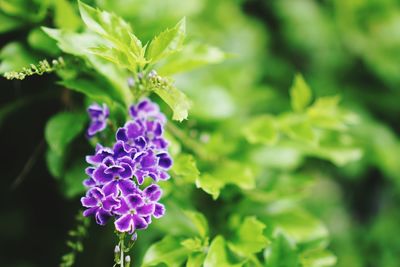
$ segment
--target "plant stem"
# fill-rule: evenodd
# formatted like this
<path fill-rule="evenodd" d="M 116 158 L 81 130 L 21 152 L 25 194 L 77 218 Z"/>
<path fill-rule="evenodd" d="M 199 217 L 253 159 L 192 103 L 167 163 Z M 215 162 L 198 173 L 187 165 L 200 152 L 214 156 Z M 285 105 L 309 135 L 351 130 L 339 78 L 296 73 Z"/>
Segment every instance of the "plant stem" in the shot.
<path fill-rule="evenodd" d="M 124 245 L 124 235 L 123 232 L 120 236 L 120 266 L 123 267 L 124 267 L 124 260 L 125 262 L 124 253 L 125 248 Z"/>

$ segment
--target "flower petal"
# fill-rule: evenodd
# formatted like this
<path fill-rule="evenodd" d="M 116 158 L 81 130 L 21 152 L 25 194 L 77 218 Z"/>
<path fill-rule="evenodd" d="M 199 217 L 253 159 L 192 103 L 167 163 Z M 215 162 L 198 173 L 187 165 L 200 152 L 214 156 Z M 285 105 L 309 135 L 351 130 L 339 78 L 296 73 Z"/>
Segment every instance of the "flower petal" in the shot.
<path fill-rule="evenodd" d="M 127 214 L 120 217 L 120 218 L 116 220 L 114 224 L 117 231 L 122 232 L 126 232 L 131 231 L 134 227 L 134 226 L 131 214 Z"/>
<path fill-rule="evenodd" d="M 102 164 L 97 167 L 97 168 L 93 173 L 93 178 L 97 181 L 103 184 L 108 182 L 112 180 L 114 175 L 105 173 L 105 171 L 107 168 L 107 166 L 103 164 Z"/>
<path fill-rule="evenodd" d="M 95 206 L 97 207 L 94 207 L 87 209 L 83 212 L 83 216 L 87 217 L 92 216 L 97 213 L 97 212 L 99 208 L 100 207 Z"/>
<path fill-rule="evenodd" d="M 132 168 L 129 164 L 125 163 L 121 163 L 120 166 L 121 168 L 119 172 L 119 176 L 123 178 L 131 178 L 133 174 L 133 172 Z"/>
<path fill-rule="evenodd" d="M 126 198 L 125 198 L 127 202 L 128 206 L 130 206 L 130 208 L 134 209 L 143 204 L 143 200 L 141 196 L 138 194 L 133 194 L 126 196 Z"/>
<path fill-rule="evenodd" d="M 134 227 L 133 231 L 137 229 L 143 229 L 147 228 L 148 225 L 145 219 L 137 215 L 133 215 L 132 217 L 133 219 Z"/>
<path fill-rule="evenodd" d="M 165 213 L 165 206 L 163 204 L 157 203 L 155 205 L 155 210 L 153 214 L 154 217 L 157 218 L 161 218 Z"/>
<path fill-rule="evenodd" d="M 100 225 L 105 225 L 110 217 L 111 217 L 111 214 L 108 212 L 100 208 L 96 214 L 95 218 L 97 223 Z"/>
<path fill-rule="evenodd" d="M 137 191 L 136 185 L 134 183 L 131 179 L 122 179 L 124 180 L 119 180 L 118 183 L 119 189 L 121 190 L 122 194 L 126 196 L 132 194 L 136 193 Z"/>
<path fill-rule="evenodd" d="M 139 214 L 141 216 L 147 216 L 153 214 L 155 210 L 155 205 L 153 203 L 149 203 L 140 206 L 136 208 L 137 214 Z"/>
<path fill-rule="evenodd" d="M 152 201 L 157 201 L 160 199 L 162 192 L 161 188 L 157 185 L 155 184 L 151 184 L 143 190 L 144 196 L 151 200 Z"/>
<path fill-rule="evenodd" d="M 104 185 L 103 190 L 103 191 L 106 196 L 111 195 L 117 196 L 119 191 L 118 190 L 118 181 L 116 180 L 112 180 L 112 181 Z"/>
<path fill-rule="evenodd" d="M 106 197 L 102 203 L 103 205 L 104 210 L 108 211 L 108 212 L 115 208 L 120 206 L 120 202 L 116 199 L 115 199 L 113 195 L 110 195 Z"/>
<path fill-rule="evenodd" d="M 89 196 L 85 197 L 82 197 L 81 200 L 82 206 L 90 208 L 93 207 L 97 206 L 98 202 L 98 200 L 96 198 Z"/>

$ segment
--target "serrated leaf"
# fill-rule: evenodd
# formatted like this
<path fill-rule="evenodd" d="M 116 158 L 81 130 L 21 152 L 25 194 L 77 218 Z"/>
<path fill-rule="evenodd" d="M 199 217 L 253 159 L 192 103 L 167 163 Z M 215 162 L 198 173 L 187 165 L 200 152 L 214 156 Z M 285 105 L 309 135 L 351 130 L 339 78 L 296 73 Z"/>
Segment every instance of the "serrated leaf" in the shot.
<path fill-rule="evenodd" d="M 200 236 L 204 238 L 208 236 L 209 232 L 208 225 L 208 223 L 204 215 L 198 212 L 187 210 L 188 211 L 184 211 L 184 214 L 192 221 L 196 228 Z"/>
<path fill-rule="evenodd" d="M 222 188 L 229 184 L 232 184 L 246 190 L 251 189 L 255 187 L 255 180 L 254 175 L 251 169 L 247 166 L 238 162 L 234 161 L 226 161 L 219 165 L 221 166 L 212 173 L 206 173 L 200 176 L 196 181 L 196 186 L 202 189 L 209 194 L 212 195 L 213 199 L 217 199 L 219 195 Z"/>
<path fill-rule="evenodd" d="M 296 250 L 285 237 L 280 233 L 273 241 L 272 239 L 271 245 L 264 251 L 265 267 L 275 267 L 277 266 L 282 267 L 299 267 L 300 265 L 299 258 Z"/>
<path fill-rule="evenodd" d="M 63 30 L 54 29 L 45 27 L 42 27 L 43 31 L 52 38 L 56 40 L 59 47 L 63 52 L 77 56 L 85 57 L 90 47 L 94 47 L 100 45 L 100 40 L 95 34 L 86 32 L 81 34 L 69 31 Z"/>
<path fill-rule="evenodd" d="M 164 263 L 168 266 L 173 267 L 177 267 L 181 266 L 186 259 L 190 251 L 185 247 L 180 244 L 181 241 L 177 238 L 172 236 L 167 236 L 160 241 L 153 244 L 145 253 L 142 266 L 152 266 Z"/>
<path fill-rule="evenodd" d="M 190 101 L 185 94 L 173 86 L 169 86 L 167 87 L 155 87 L 153 90 L 156 94 L 160 96 L 163 101 L 166 102 L 173 112 L 173 120 L 176 120 L 181 121 L 188 118 L 188 112 L 191 106 L 191 102 Z"/>
<path fill-rule="evenodd" d="M 112 13 L 95 9 L 79 1 L 79 7 L 82 19 L 89 29 L 101 35 L 108 42 L 104 42 L 100 45 L 103 47 L 108 47 L 108 43 L 113 45 L 109 49 L 113 50 L 112 52 L 108 51 L 105 51 L 107 55 L 102 57 L 113 62 L 121 62 L 121 59 L 125 58 L 125 61 L 131 64 L 122 64 L 120 65 L 132 71 L 136 71 L 136 65 L 143 65 L 148 62 L 144 59 L 144 49 L 141 42 L 133 33 L 130 25 L 120 17 Z M 97 55 L 102 55 L 102 53 L 97 53 Z M 91 47 L 95 48 L 102 49 L 97 47 Z"/>
<path fill-rule="evenodd" d="M 146 57 L 153 63 L 171 54 L 180 50 L 182 46 L 185 36 L 186 26 L 186 22 L 184 17 L 172 28 L 164 31 L 155 37 L 154 37 L 149 46 L 146 52 Z"/>
<path fill-rule="evenodd" d="M 185 183 L 195 183 L 195 182 L 199 177 L 200 173 L 196 165 L 196 163 L 193 156 L 192 155 L 180 153 L 174 159 L 174 164 L 172 168 L 173 175 L 177 182 L 183 181 L 181 182 Z"/>
<path fill-rule="evenodd" d="M 217 47 L 210 46 L 206 44 L 197 43 L 193 43 L 184 46 L 180 52 L 170 56 L 162 66 L 158 68 L 158 72 L 162 75 L 170 75 L 182 72 L 186 72 L 209 64 L 216 64 L 221 62 L 227 58 L 227 55 Z"/>
<path fill-rule="evenodd" d="M 307 113 L 309 117 L 312 124 L 318 127 L 325 129 L 330 129 L 339 131 L 343 131 L 347 129 L 349 124 L 354 124 L 358 122 L 358 118 L 355 114 L 348 111 L 344 109 L 339 106 L 340 97 L 336 95 L 337 96 L 331 96 L 318 98 L 313 105 L 308 108 Z"/>
<path fill-rule="evenodd" d="M 233 241 L 228 243 L 229 247 L 235 252 L 242 256 L 246 256 L 248 257 L 254 254 L 259 252 L 268 245 L 269 241 L 264 235 L 263 232 L 266 226 L 262 222 L 258 221 L 255 217 L 246 217 L 242 224 L 240 226 L 236 233 L 236 237 Z"/>
<path fill-rule="evenodd" d="M 244 135 L 249 142 L 254 144 L 259 143 L 269 145 L 275 144 L 278 140 L 279 134 L 276 122 L 274 117 L 268 115 L 264 115 L 256 118 L 250 121 L 248 125 L 246 125 L 243 131 Z"/>
<path fill-rule="evenodd" d="M 243 265 L 241 264 L 233 264 L 228 261 L 227 253 L 226 251 L 224 238 L 222 236 L 219 236 L 215 237 L 210 246 L 206 257 L 204 263 L 204 267 L 213 267 L 217 266 L 226 267 L 238 267 Z"/>
<path fill-rule="evenodd" d="M 310 103 L 311 102 L 312 94 L 311 90 L 308 86 L 303 77 L 301 74 L 296 74 L 294 82 L 290 90 L 291 102 L 292 107 L 294 111 L 300 112 L 304 110 Z"/>
<path fill-rule="evenodd" d="M 63 112 L 55 115 L 47 122 L 45 130 L 45 138 L 47 142 L 51 149 L 58 154 L 63 154 L 66 148 L 69 144 L 77 135 L 83 131 L 87 118 L 85 114 L 79 113 L 73 113 Z"/>
<path fill-rule="evenodd" d="M 121 42 L 126 43 L 130 41 L 130 35 L 132 32 L 130 25 L 124 20 L 120 17 L 112 13 L 95 9 L 92 7 L 79 1 L 78 0 L 79 9 L 82 19 L 88 28 L 93 31 L 101 35 L 107 36 L 111 39 L 115 39 L 116 42 Z"/>
<path fill-rule="evenodd" d="M 63 52 L 83 58 L 85 60 L 112 85 L 110 88 L 111 94 L 109 95 L 116 98 L 112 99 L 128 106 L 132 103 L 133 97 L 126 83 L 126 73 L 115 65 L 105 61 L 89 52 L 90 48 L 98 46 L 101 46 L 101 38 L 95 34 L 87 32 L 77 33 L 42 27 L 43 30 L 52 38 L 56 40 L 59 47 Z M 101 85 L 102 87 L 106 85 Z"/>

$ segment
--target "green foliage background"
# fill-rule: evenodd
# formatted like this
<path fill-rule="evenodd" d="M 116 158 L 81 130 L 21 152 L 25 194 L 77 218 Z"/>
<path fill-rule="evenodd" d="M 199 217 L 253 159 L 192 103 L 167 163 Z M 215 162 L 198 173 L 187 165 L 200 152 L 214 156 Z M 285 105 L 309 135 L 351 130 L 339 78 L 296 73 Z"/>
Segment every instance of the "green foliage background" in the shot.
<path fill-rule="evenodd" d="M 168 214 L 141 233 L 132 253 L 133 266 L 253 266 L 284 267 L 362 266 L 397 267 L 400 261 L 400 244 L 396 237 L 400 224 L 399 202 L 400 168 L 399 118 L 400 110 L 400 4 L 394 0 L 351 0 L 327 1 L 190 0 L 138 1 L 134 0 L 86 1 L 92 5 L 115 15 L 84 8 L 80 16 L 77 2 L 64 0 L 25 0 L 11 1 L 1 0 L 0 5 L 1 58 L 0 72 L 25 80 L 1 81 L 0 136 L 5 157 L 1 185 L 3 193 L 0 228 L 2 251 L 0 261 L 2 266 L 55 266 L 68 249 L 64 245 L 68 230 L 74 228 L 74 215 L 79 207 L 79 198 L 83 193 L 84 155 L 92 152 L 96 139 L 89 145 L 83 135 L 87 122 L 84 108 L 93 101 L 104 102 L 111 106 L 112 121 L 117 125 L 123 125 L 125 108 L 141 95 L 130 93 L 126 81 L 130 75 L 153 69 L 162 77 L 169 77 L 163 85 L 151 84 L 140 93 L 151 93 L 151 98 L 158 101 L 170 120 L 167 132 L 175 165 L 171 172 L 172 179 L 163 184 Z M 92 225 L 83 242 L 85 249 L 76 259 L 76 266 L 112 266 L 114 243 L 112 225 L 105 228 Z M 113 135 L 111 130 L 105 133 L 106 139 Z M 38 63 L 46 58 L 50 64 Z"/>

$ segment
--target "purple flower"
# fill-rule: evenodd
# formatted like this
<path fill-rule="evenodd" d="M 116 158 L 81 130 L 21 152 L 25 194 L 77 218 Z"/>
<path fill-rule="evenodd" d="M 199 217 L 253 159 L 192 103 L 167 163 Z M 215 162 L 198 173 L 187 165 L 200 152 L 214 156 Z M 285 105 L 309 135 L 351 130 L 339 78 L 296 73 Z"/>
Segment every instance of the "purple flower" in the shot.
<path fill-rule="evenodd" d="M 145 177 L 150 177 L 156 182 L 160 180 L 166 180 L 170 177 L 167 171 L 172 165 L 172 160 L 167 153 L 164 152 L 159 154 L 155 155 L 153 150 L 148 150 L 140 153 L 136 155 L 134 159 L 135 163 L 134 170 L 133 172 L 139 185 L 143 183 Z"/>
<path fill-rule="evenodd" d="M 91 121 L 89 125 L 89 127 L 87 131 L 87 134 L 89 138 L 93 137 L 95 134 L 102 131 L 106 128 L 107 124 L 107 119 L 109 116 L 109 110 L 106 104 L 102 103 L 104 104 L 101 107 L 99 104 L 95 103 L 88 107 L 87 111 L 89 115 Z"/>
<path fill-rule="evenodd" d="M 126 232 L 133 233 L 137 229 L 144 229 L 148 227 L 148 223 L 145 218 L 149 216 L 154 213 L 155 207 L 154 203 L 145 203 L 145 202 L 140 194 L 132 194 L 121 199 L 121 204 L 119 208 L 115 210 L 115 214 L 121 215 L 115 222 L 115 226 L 118 231 L 122 232 Z"/>
<path fill-rule="evenodd" d="M 84 216 L 95 216 L 96 222 L 101 225 L 105 225 L 107 221 L 112 215 L 111 213 L 112 209 L 120 205 L 119 201 L 112 195 L 106 197 L 100 188 L 94 187 L 87 192 L 86 196 L 81 198 L 81 202 L 84 207 L 88 208 L 83 213 Z"/>
<path fill-rule="evenodd" d="M 161 198 L 162 192 L 161 188 L 157 185 L 155 184 L 151 184 L 143 190 L 143 193 L 142 193 L 144 200 L 145 203 L 150 203 L 154 204 L 155 208 L 153 213 L 152 215 L 156 218 L 160 218 L 164 215 L 165 211 L 165 208 L 163 204 L 158 203 L 158 200 Z"/>
<path fill-rule="evenodd" d="M 144 98 L 136 105 L 132 105 L 129 110 L 130 116 L 134 119 L 155 120 L 159 121 L 163 124 L 165 124 L 166 120 L 165 116 L 160 112 L 159 106 L 155 103 L 151 102 L 148 98 Z"/>

